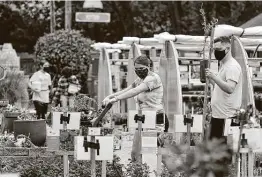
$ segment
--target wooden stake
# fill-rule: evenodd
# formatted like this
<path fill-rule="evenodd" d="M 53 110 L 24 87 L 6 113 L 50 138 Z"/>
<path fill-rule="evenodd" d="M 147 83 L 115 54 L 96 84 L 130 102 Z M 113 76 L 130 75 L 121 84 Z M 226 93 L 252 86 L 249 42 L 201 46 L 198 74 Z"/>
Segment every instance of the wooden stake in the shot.
<path fill-rule="evenodd" d="M 138 145 L 139 145 L 138 151 L 139 153 L 138 152 L 139 157 L 137 158 L 139 163 L 143 164 L 142 163 L 142 121 L 138 121 L 138 133 L 139 141 Z M 139 107 L 138 114 L 140 116 L 142 116 L 142 111 Z"/>
<path fill-rule="evenodd" d="M 102 163 L 102 177 L 106 177 L 106 169 L 107 161 L 103 160 Z"/>
<path fill-rule="evenodd" d="M 63 156 L 63 160 L 64 172 L 64 177 L 69 177 L 69 163 L 68 156 L 67 152 L 64 152 Z M 63 130 L 67 130 L 67 122 L 65 121 L 63 121 Z M 67 116 L 67 112 L 65 112 L 64 111 L 63 116 Z"/>
<path fill-rule="evenodd" d="M 96 168 L 95 157 L 95 153 L 96 153 L 95 149 L 91 149 L 91 177 L 96 177 Z M 95 143 L 95 136 L 91 136 L 91 142 Z"/>
<path fill-rule="evenodd" d="M 254 172 L 253 168 L 254 162 L 254 154 L 252 150 L 253 149 L 249 149 L 248 156 L 248 177 L 253 177 L 254 173 L 253 170 Z"/>
<path fill-rule="evenodd" d="M 208 100 L 209 84 L 210 84 L 209 79 L 206 79 L 205 92 L 204 102 L 203 111 L 203 127 L 205 127 L 206 120 L 208 113 L 207 114 L 208 108 L 207 110 Z M 208 64 L 208 68 L 210 68 L 210 64 L 213 50 L 213 46 L 214 34 L 215 27 L 212 27 L 211 34 L 211 38 L 209 47 L 210 47 L 209 53 Z M 203 135 L 205 136 L 205 140 L 207 141 L 209 137 L 209 129 L 211 128 L 207 127 L 206 136 L 204 134 L 204 128 L 203 131 Z M 205 55 L 203 55 L 203 56 L 205 60 Z"/>

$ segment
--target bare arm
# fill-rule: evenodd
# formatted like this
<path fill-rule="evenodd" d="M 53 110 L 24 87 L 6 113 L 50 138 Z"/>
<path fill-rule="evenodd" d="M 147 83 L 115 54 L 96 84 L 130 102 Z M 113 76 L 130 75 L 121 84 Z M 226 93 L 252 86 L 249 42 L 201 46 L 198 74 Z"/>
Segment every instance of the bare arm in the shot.
<path fill-rule="evenodd" d="M 115 98 L 113 97 L 118 96 L 128 91 L 133 88 L 131 84 L 130 86 L 129 86 L 126 88 L 122 90 L 108 96 L 109 98 L 110 99 Z"/>
<path fill-rule="evenodd" d="M 135 96 L 139 94 L 148 90 L 149 89 L 147 85 L 145 83 L 141 83 L 140 85 L 134 88 L 130 87 L 132 88 L 128 90 L 127 91 L 122 93 L 117 96 L 118 99 L 121 100 L 130 98 Z"/>
<path fill-rule="evenodd" d="M 229 94 L 233 93 L 234 89 L 235 89 L 237 83 L 236 82 L 232 80 L 224 81 L 219 77 L 215 77 L 213 80 L 223 91 Z"/>

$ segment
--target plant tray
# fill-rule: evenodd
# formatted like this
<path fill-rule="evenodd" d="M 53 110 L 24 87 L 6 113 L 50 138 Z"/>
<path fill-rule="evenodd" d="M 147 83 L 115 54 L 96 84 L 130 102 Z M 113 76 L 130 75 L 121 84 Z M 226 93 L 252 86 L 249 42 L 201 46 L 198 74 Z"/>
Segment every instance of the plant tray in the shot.
<path fill-rule="evenodd" d="M 6 111 L 4 114 L 5 117 L 8 118 L 16 118 L 20 115 L 22 114 L 19 112 L 12 112 Z"/>

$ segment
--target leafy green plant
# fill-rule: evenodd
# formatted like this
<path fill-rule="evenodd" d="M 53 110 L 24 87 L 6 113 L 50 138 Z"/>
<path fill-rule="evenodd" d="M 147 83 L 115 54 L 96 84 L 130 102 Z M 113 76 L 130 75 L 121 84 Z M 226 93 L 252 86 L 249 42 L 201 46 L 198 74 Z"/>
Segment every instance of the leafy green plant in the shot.
<path fill-rule="evenodd" d="M 149 177 L 150 172 L 149 167 L 146 163 L 142 163 L 142 164 L 138 162 L 132 162 L 132 161 L 128 164 L 127 164 L 125 176 L 134 177 Z"/>
<path fill-rule="evenodd" d="M 188 150 L 187 145 L 167 145 L 165 153 L 163 155 L 164 163 L 168 169 L 169 172 L 173 174 L 184 173 L 188 177 L 207 177 L 208 175 L 212 175 L 216 172 L 228 172 L 228 164 L 223 162 L 231 158 L 231 153 L 227 144 L 223 144 L 222 140 L 212 139 L 214 140 L 209 141 L 199 144 L 193 149 Z"/>
<path fill-rule="evenodd" d="M 0 158 L 0 173 L 6 173 L 4 172 L 12 173 L 19 172 L 21 175 L 21 177 L 56 177 L 63 176 L 63 158 L 60 156 L 56 156 L 52 157 L 47 157 L 25 158 Z M 90 176 L 90 161 L 76 161 L 71 157 L 69 157 L 70 162 L 69 169 L 69 177 L 79 177 Z M 120 160 L 118 156 L 114 156 L 114 164 L 110 162 L 107 163 L 107 177 L 112 177 L 123 176 L 122 166 L 119 162 Z M 97 177 L 101 177 L 101 161 L 96 163 L 97 167 L 96 169 Z"/>
<path fill-rule="evenodd" d="M 50 62 L 53 67 L 57 68 L 50 74 L 60 74 L 63 67 L 68 66 L 72 67 L 75 75 L 77 75 L 81 85 L 85 89 L 86 82 L 87 78 L 86 79 L 86 74 L 89 68 L 89 65 L 91 61 L 91 49 L 92 51 L 91 44 L 93 43 L 90 39 L 83 37 L 80 31 L 74 30 L 59 30 L 53 33 L 46 34 L 38 39 L 35 46 L 35 50 L 36 58 L 38 61 L 42 60 L 46 60 Z"/>
<path fill-rule="evenodd" d="M 21 100 L 29 100 L 29 98 L 27 90 L 27 82 L 26 82 L 23 74 L 14 70 L 10 70 L 8 71 L 5 79 L 0 81 L 0 98 L 3 99 L 8 99 L 10 104 L 13 104 Z"/>

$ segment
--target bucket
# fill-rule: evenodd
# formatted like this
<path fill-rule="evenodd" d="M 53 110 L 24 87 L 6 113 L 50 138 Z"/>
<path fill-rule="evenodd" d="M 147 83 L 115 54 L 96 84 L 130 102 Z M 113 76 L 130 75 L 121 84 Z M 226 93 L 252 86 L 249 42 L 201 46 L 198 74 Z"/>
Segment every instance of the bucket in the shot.
<path fill-rule="evenodd" d="M 44 146 L 46 139 L 46 121 L 43 119 L 39 119 L 41 120 L 15 120 L 14 123 L 14 133 L 15 137 L 16 137 L 21 134 L 22 134 L 29 137 L 34 145 L 39 146 Z"/>

